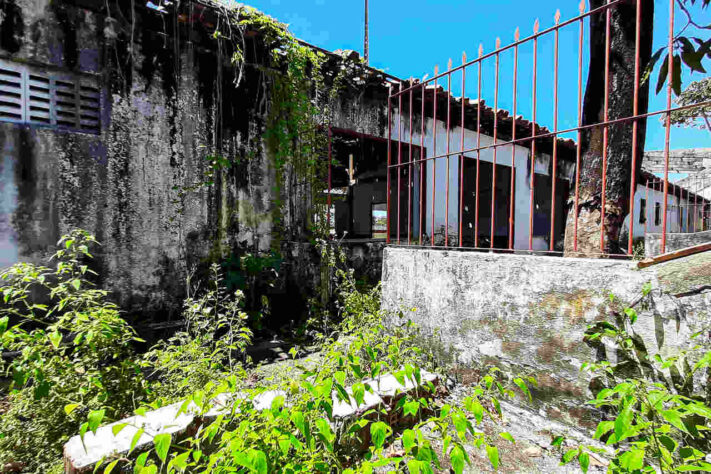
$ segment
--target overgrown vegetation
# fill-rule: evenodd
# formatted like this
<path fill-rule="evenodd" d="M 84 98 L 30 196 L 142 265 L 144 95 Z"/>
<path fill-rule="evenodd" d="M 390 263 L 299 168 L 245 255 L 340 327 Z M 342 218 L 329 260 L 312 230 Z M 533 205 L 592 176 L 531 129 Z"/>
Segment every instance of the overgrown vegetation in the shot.
<path fill-rule="evenodd" d="M 247 394 L 233 397 L 231 410 L 186 439 L 174 440 L 168 435 L 157 435 L 152 451 L 106 462 L 103 472 L 129 467 L 140 473 L 173 472 L 371 472 L 376 466 L 427 473 L 446 465 L 461 473 L 468 460 L 466 443 L 483 449 L 494 467 L 501 462 L 492 438 L 476 427 L 487 418 L 499 422 L 502 416 L 499 399 L 514 396 L 514 389 L 531 396 L 524 381 L 492 369 L 460 406 L 442 405 L 437 396 L 444 386 L 423 381 L 422 373 L 440 368 L 436 354 L 419 346 L 419 329 L 409 320 L 391 330 L 385 327 L 379 303 L 379 288 L 358 292 L 352 272 L 340 266 L 341 257 L 333 261 L 338 311 L 319 338 L 320 355 L 311 361 L 300 360 L 298 349 L 292 349 L 293 365 L 263 381 L 259 391 L 245 388 L 250 373 L 242 355 L 251 337 L 241 305 L 242 293 L 227 294 L 218 265 L 212 266 L 212 277 L 205 289 L 198 289 L 185 301 L 185 328 L 174 337 L 158 344 L 141 357 L 131 347 L 138 339 L 104 291 L 93 288 L 90 247 L 97 242 L 83 230 L 61 239 L 54 269 L 20 263 L 2 272 L 4 303 L 0 321 L 3 351 L 15 351 L 3 368 L 13 379 L 0 425 L 0 463 L 25 472 L 62 472 L 61 449 L 70 436 L 96 431 L 101 424 L 183 399 L 206 411 L 220 393 Z M 363 403 L 379 375 L 392 374 L 399 381 L 421 384 L 420 389 L 398 400 L 394 415 L 407 423 L 392 423 L 394 413 L 380 405 L 347 420 L 334 416 L 334 406 L 340 403 Z M 282 393 L 267 410 L 254 409 L 253 397 L 268 388 Z M 394 457 L 389 448 L 396 443 L 403 451 Z M 513 441 L 510 435 L 502 432 L 501 437 Z"/>
<path fill-rule="evenodd" d="M 618 315 L 617 325 L 605 320 L 588 328 L 586 339 L 592 343 L 605 340 L 617 351 L 617 362 L 604 361 L 584 364 L 581 370 L 588 372 L 602 387 L 590 404 L 605 411 L 609 418 L 599 423 L 594 437 L 614 449 L 609 472 L 637 473 L 642 472 L 711 472 L 708 456 L 711 451 L 711 437 L 708 424 L 711 419 L 711 394 L 708 390 L 708 368 L 711 364 L 711 351 L 699 336 L 706 336 L 709 328 L 691 335 L 691 348 L 668 356 L 650 353 L 641 338 L 633 329 L 639 315 L 634 307 L 625 307 Z M 606 454 L 604 450 L 591 446 L 581 446 L 564 452 L 563 464 L 576 460 L 586 473 L 590 462 L 590 453 Z M 647 284 L 638 303 L 644 305 L 649 301 L 651 286 Z M 563 438 L 557 438 L 553 444 L 561 445 Z"/>

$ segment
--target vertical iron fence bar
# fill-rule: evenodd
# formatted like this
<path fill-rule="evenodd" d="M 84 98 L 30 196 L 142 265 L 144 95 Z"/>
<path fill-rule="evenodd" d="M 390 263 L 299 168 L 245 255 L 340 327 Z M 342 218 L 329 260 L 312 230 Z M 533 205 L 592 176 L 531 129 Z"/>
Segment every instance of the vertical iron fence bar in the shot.
<path fill-rule="evenodd" d="M 693 232 L 696 233 L 697 224 L 698 216 L 698 177 L 697 175 L 694 179 L 694 213 L 693 228 Z"/>
<path fill-rule="evenodd" d="M 609 127 L 607 123 L 609 120 L 609 104 L 610 72 L 611 34 L 611 10 L 609 6 L 610 0 L 606 0 L 607 6 L 605 13 L 606 20 L 605 35 L 605 49 L 604 110 L 603 114 L 605 123 L 603 131 L 603 135 L 602 178 L 600 222 L 601 231 L 600 232 L 600 249 L 601 253 L 605 254 L 605 238 L 606 198 L 607 176 L 608 147 L 609 141 Z"/>
<path fill-rule="evenodd" d="M 414 79 L 410 78 L 409 87 L 410 88 L 409 95 L 409 143 L 408 176 L 408 245 L 412 245 L 412 174 L 413 152 L 413 91 L 412 87 Z"/>
<path fill-rule="evenodd" d="M 535 175 L 536 143 L 535 139 L 536 133 L 536 116 L 537 94 L 537 55 L 538 37 L 536 36 L 533 41 L 533 77 L 532 100 L 532 129 L 531 152 L 530 188 L 529 226 L 529 251 L 533 250 L 534 213 L 534 204 L 535 194 L 534 190 L 535 184 Z M 534 24 L 534 34 L 537 35 L 539 28 L 539 22 L 537 18 Z"/>
<path fill-rule="evenodd" d="M 402 116 L 403 118 L 402 94 L 399 94 L 398 97 L 398 156 L 397 177 L 397 242 L 399 246 L 401 242 L 400 234 L 401 230 L 401 178 L 402 172 L 401 168 L 402 162 L 402 153 L 403 129 Z M 399 82 L 398 89 L 398 94 L 403 90 L 403 84 Z"/>
<path fill-rule="evenodd" d="M 557 175 L 557 158 L 558 138 L 557 134 L 558 130 L 558 93 L 559 71 L 559 28 L 555 28 L 555 34 L 554 44 L 554 115 L 553 119 L 554 125 L 553 148 L 552 161 L 553 161 L 551 183 L 551 214 L 549 250 L 553 251 L 555 247 L 555 225 L 556 203 Z M 555 25 L 558 26 L 560 21 L 560 10 L 557 10 L 555 17 Z"/>
<path fill-rule="evenodd" d="M 436 192 L 436 164 L 437 166 L 436 158 L 433 158 L 432 162 L 433 166 L 432 181 L 432 205 L 431 212 L 432 216 L 431 229 L 431 246 L 435 246 L 435 226 Z M 434 101 L 433 108 L 433 157 L 437 157 L 437 150 L 436 146 L 437 140 L 437 112 L 438 90 L 437 79 L 435 78 L 433 82 L 434 83 L 433 92 Z M 438 74 L 438 66 L 435 66 L 434 74 L 436 78 Z"/>
<path fill-rule="evenodd" d="M 450 150 L 451 118 L 451 87 L 452 89 L 451 80 L 452 59 L 450 59 L 448 63 L 448 71 L 450 71 L 447 76 L 447 94 L 446 92 L 447 102 L 446 137 L 446 173 L 445 191 L 446 195 L 445 204 L 445 247 L 449 246 L 448 232 L 449 230 L 449 211 L 450 177 Z"/>
<path fill-rule="evenodd" d="M 424 198 L 424 174 L 427 167 L 426 154 L 424 146 L 425 126 L 425 114 L 426 84 L 422 81 L 421 86 L 422 91 L 421 96 L 421 126 L 420 149 L 420 180 L 419 195 L 420 199 L 419 214 L 419 245 L 422 246 L 423 242 L 423 234 L 422 230 L 424 215 L 424 208 L 426 200 Z"/>
<path fill-rule="evenodd" d="M 638 119 L 633 119 L 632 142 L 632 155 L 629 216 L 630 214 L 630 228 L 628 238 L 628 255 L 632 255 L 633 251 L 633 233 L 636 187 L 636 173 L 638 154 Z M 636 117 L 639 113 L 640 64 L 641 31 L 642 25 L 642 0 L 636 0 L 636 25 L 635 48 L 634 94 L 633 101 L 633 115 Z"/>
<path fill-rule="evenodd" d="M 494 117 L 493 140 L 494 147 L 493 152 L 492 181 L 491 207 L 490 226 L 490 248 L 494 249 L 495 231 L 496 192 L 496 179 L 497 153 L 498 147 L 496 146 L 498 133 L 498 105 L 499 83 L 500 55 L 499 50 L 501 45 L 500 38 L 497 38 L 496 43 L 496 48 L 497 52 L 495 56 L 495 80 L 494 103 Z"/>
<path fill-rule="evenodd" d="M 574 210 L 574 252 L 578 252 L 578 231 L 579 209 L 579 189 L 580 179 L 582 131 L 579 129 L 582 125 L 582 89 L 583 64 L 584 26 L 584 19 L 581 18 L 579 24 L 578 79 L 578 125 L 576 153 L 576 166 L 575 187 Z M 579 7 L 580 15 L 584 15 L 586 7 L 586 0 L 581 0 Z"/>
<path fill-rule="evenodd" d="M 461 106 L 461 129 L 460 146 L 461 152 L 459 162 L 459 217 L 458 221 L 459 225 L 459 247 L 463 247 L 463 210 L 464 160 L 465 130 L 465 116 L 466 94 L 466 67 L 464 67 L 467 61 L 466 52 L 464 52 L 462 56 L 462 83 Z"/>
<path fill-rule="evenodd" d="M 649 197 L 649 181 L 647 178 L 646 182 L 645 191 L 645 204 L 646 202 L 644 221 L 644 232 L 645 242 L 646 244 L 646 239 L 648 222 L 649 210 L 650 206 Z"/>
<path fill-rule="evenodd" d="M 508 231 L 509 243 L 508 248 L 513 251 L 514 241 L 514 214 L 515 192 L 515 163 L 516 145 L 512 143 L 511 170 L 510 179 L 509 224 L 509 233 Z M 513 83 L 513 115 L 511 140 L 516 141 L 517 111 L 517 86 L 518 64 L 518 57 L 519 49 L 517 44 L 514 48 L 514 60 Z M 514 38 L 517 43 L 520 39 L 520 30 L 516 27 Z"/>
<path fill-rule="evenodd" d="M 664 157 L 665 161 L 664 168 L 664 215 L 661 244 L 661 254 L 666 253 L 667 218 L 666 211 L 668 206 L 669 170 L 670 137 L 671 129 L 671 113 L 667 111 L 665 121 L 665 142 Z M 669 0 L 669 23 L 668 46 L 668 60 L 667 95 L 667 110 L 672 109 L 672 88 L 674 68 L 674 48 L 674 30 L 675 0 Z"/>
<path fill-rule="evenodd" d="M 386 243 L 390 244 L 391 240 L 391 227 L 390 223 L 391 219 L 391 181 L 392 141 L 392 82 L 388 86 L 388 139 L 387 162 L 387 194 L 386 198 L 387 204 L 387 221 L 386 225 L 387 229 Z"/>
<path fill-rule="evenodd" d="M 481 109 L 482 71 L 482 65 L 483 45 L 480 44 L 478 52 L 479 61 L 478 64 L 478 84 L 477 107 L 477 147 L 475 195 L 475 215 L 474 238 L 474 247 L 479 248 L 479 220 L 480 188 L 480 163 L 481 153 L 480 149 L 481 145 Z"/>

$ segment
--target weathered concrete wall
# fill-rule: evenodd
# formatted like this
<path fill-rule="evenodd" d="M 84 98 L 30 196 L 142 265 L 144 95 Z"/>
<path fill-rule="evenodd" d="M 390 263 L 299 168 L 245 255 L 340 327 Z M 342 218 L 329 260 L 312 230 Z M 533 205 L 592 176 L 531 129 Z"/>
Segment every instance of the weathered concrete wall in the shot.
<path fill-rule="evenodd" d="M 241 87 L 234 88 L 235 74 L 227 50 L 219 54 L 204 12 L 193 13 L 189 1 L 164 15 L 136 3 L 136 16 L 131 15 L 132 1 L 118 0 L 107 2 L 44 0 L 9 0 L 2 2 L 0 56 L 8 60 L 96 78 L 102 89 L 102 129 L 98 135 L 66 132 L 31 125 L 0 122 L 0 263 L 3 267 L 20 260 L 44 261 L 61 235 L 78 226 L 93 232 L 102 243 L 96 265 L 106 286 L 125 310 L 144 313 L 172 312 L 180 308 L 186 274 L 209 260 L 247 252 L 281 251 L 281 243 L 308 237 L 312 211 L 309 193 L 293 169 L 286 166 L 282 190 L 275 185 L 275 160 L 263 139 L 270 106 L 270 90 L 259 67 L 269 57 L 258 37 L 249 39 Z M 341 127 L 384 136 L 385 113 L 377 81 L 365 82 L 361 90 L 333 98 L 334 122 Z M 204 181 L 211 154 L 226 157 L 232 166 L 217 173 L 212 186 L 194 186 Z M 112 10 L 108 17 L 104 6 Z"/>
<path fill-rule="evenodd" d="M 653 293 L 654 309 L 641 313 L 635 328 L 643 337 L 651 354 L 658 352 L 665 353 L 687 342 L 689 336 L 710 320 L 708 309 L 711 302 L 711 292 L 707 288 L 711 281 L 711 253 L 652 267 L 642 271 L 633 268 L 631 262 L 413 249 L 387 247 L 385 251 L 383 269 L 383 307 L 388 310 L 417 309 L 406 314 L 431 334 L 465 366 L 475 367 L 482 362 L 512 367 L 518 371 L 530 371 L 538 380 L 537 405 L 552 417 L 573 423 L 590 423 L 592 415 L 582 403 L 591 397 L 588 378 L 579 372 L 582 363 L 603 356 L 582 341 L 587 325 L 607 319 L 611 309 L 609 293 L 613 293 L 623 301 L 632 301 L 639 295 L 644 284 L 650 281 L 655 289 Z M 615 359 L 614 349 L 607 348 L 604 355 Z"/>
<path fill-rule="evenodd" d="M 665 249 L 667 253 L 688 247 L 711 242 L 711 231 L 703 231 L 705 232 L 681 233 L 675 233 L 667 234 Z M 656 256 L 662 254 L 661 247 L 662 234 L 647 234 L 645 240 L 645 255 L 648 257 Z"/>

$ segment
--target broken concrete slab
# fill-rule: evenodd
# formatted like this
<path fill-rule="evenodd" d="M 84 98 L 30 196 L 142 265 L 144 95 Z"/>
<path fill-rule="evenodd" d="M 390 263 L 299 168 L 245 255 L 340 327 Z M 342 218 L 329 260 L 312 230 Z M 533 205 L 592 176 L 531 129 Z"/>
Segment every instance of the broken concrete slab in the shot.
<path fill-rule="evenodd" d="M 174 439 L 186 436 L 201 425 L 208 424 L 219 416 L 229 414 L 234 408 L 234 401 L 248 399 L 251 395 L 242 392 L 232 394 L 224 393 L 214 398 L 207 412 L 201 414 L 198 406 L 191 402 L 182 412 L 184 402 L 176 403 L 146 413 L 142 416 L 134 416 L 99 428 L 96 433 L 87 433 L 83 440 L 78 435 L 71 438 L 64 446 L 65 472 L 71 474 L 91 471 L 98 462 L 117 456 L 125 456 L 129 453 L 134 436 L 142 429 L 143 433 L 134 447 L 136 453 L 151 448 L 155 436 L 159 434 L 172 434 Z M 352 386 L 346 389 L 350 397 L 349 401 L 340 400 L 333 392 L 333 417 L 343 421 L 381 405 L 391 409 L 384 399 L 392 399 L 398 395 L 414 390 L 430 382 L 436 383 L 438 375 L 422 370 L 420 384 L 406 379 L 402 385 L 393 374 L 388 374 L 363 382 L 371 387 L 371 391 L 365 390 L 363 403 L 357 403 L 353 396 Z M 286 406 L 288 403 L 287 392 L 280 390 L 269 390 L 253 395 L 252 401 L 254 408 L 260 411 L 270 409 L 274 401 L 279 397 L 284 397 Z M 126 425 L 114 436 L 113 428 L 120 425 Z"/>

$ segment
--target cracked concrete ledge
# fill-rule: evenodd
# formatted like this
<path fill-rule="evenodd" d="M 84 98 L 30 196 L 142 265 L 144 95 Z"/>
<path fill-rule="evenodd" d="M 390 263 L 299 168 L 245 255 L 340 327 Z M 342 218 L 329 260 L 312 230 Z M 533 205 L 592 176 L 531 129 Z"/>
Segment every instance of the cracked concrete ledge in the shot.
<path fill-rule="evenodd" d="M 251 398 L 254 408 L 258 410 L 268 410 L 276 398 L 282 396 L 288 399 L 285 391 L 269 390 L 252 396 L 248 393 L 220 394 L 212 402 L 212 407 L 205 413 L 201 415 L 198 407 L 192 402 L 181 412 L 184 402 L 175 403 L 147 413 L 143 416 L 133 416 L 98 428 L 96 433 L 87 432 L 82 440 L 79 434 L 71 438 L 64 446 L 65 473 L 72 474 L 92 471 L 97 463 L 118 456 L 125 456 L 129 453 L 133 438 L 141 428 L 145 430 L 134 447 L 134 452 L 139 453 L 152 447 L 154 437 L 160 434 L 171 434 L 174 439 L 188 436 L 201 426 L 211 423 L 220 415 L 228 414 L 232 409 L 234 400 Z M 399 383 L 394 375 L 388 374 L 376 378 L 363 381 L 373 392 L 366 391 L 363 403 L 359 404 L 352 398 L 347 402 L 339 399 L 335 391 L 332 395 L 334 420 L 342 421 L 379 406 L 384 406 L 391 410 L 395 404 L 389 403 L 399 398 L 400 394 L 408 393 L 430 383 L 436 384 L 439 379 L 437 375 L 422 370 L 420 384 L 406 378 L 404 385 Z M 121 425 L 126 425 L 117 435 L 113 435 L 113 429 Z M 352 387 L 347 387 L 347 392 L 352 396 Z"/>

